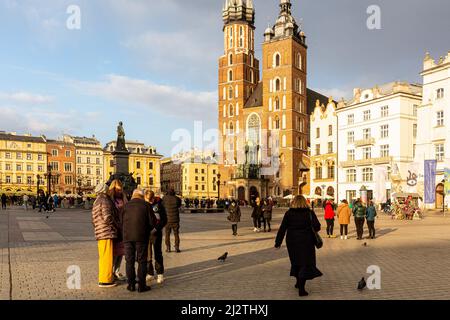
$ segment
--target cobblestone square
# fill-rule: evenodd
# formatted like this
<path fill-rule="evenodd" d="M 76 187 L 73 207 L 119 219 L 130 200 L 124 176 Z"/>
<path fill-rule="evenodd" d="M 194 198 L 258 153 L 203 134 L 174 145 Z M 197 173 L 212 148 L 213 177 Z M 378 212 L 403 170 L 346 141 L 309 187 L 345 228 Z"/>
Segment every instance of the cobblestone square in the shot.
<path fill-rule="evenodd" d="M 278 251 L 273 248 L 276 231 L 285 210 L 277 209 L 274 213 L 274 231 L 270 233 L 254 233 L 251 225 L 249 209 L 243 209 L 244 218 L 239 227 L 239 237 L 233 238 L 224 214 L 183 214 L 181 226 L 181 253 L 164 253 L 167 280 L 162 285 L 152 284 L 152 291 L 144 294 L 129 293 L 124 284 L 112 289 L 101 289 L 97 287 L 97 244 L 93 236 L 90 211 L 80 210 L 59 210 L 47 219 L 45 215 L 19 209 L 0 211 L 0 237 L 1 257 L 0 298 L 17 300 L 26 299 L 213 299 L 235 300 L 240 299 L 272 300 L 299 299 L 293 279 L 289 277 L 289 261 L 285 245 Z M 378 237 L 374 240 L 356 241 L 354 224 L 350 226 L 350 240 L 324 239 L 325 247 L 317 251 L 318 267 L 325 275 L 307 284 L 310 294 L 307 299 L 335 299 L 340 300 L 379 299 L 450 299 L 449 282 L 446 276 L 450 271 L 450 218 L 436 212 L 427 214 L 423 221 L 398 221 L 382 215 L 376 223 Z M 381 290 L 356 290 L 357 283 L 364 275 L 367 279 L 366 269 L 373 264 L 381 268 Z M 73 265 L 81 268 L 81 290 L 67 289 L 68 267 Z M 218 262 L 216 258 L 225 252 L 229 252 L 229 257 L 225 263 Z M 319 212 L 321 223 L 325 224 L 321 213 Z M 121 271 L 125 273 L 124 262 Z"/>

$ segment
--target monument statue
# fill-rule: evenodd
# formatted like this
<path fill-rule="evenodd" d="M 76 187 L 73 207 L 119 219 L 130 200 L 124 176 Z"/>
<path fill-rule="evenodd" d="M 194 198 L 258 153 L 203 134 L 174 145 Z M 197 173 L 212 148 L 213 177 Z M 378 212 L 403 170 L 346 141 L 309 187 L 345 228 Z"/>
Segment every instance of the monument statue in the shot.
<path fill-rule="evenodd" d="M 116 151 L 127 151 L 126 147 L 125 138 L 125 132 L 123 128 L 123 122 L 119 122 L 119 124 L 117 128 L 117 136 Z"/>
<path fill-rule="evenodd" d="M 133 191 L 138 187 L 136 182 L 133 176 L 129 171 L 129 159 L 130 153 L 126 147 L 125 138 L 125 133 L 122 122 L 119 122 L 117 129 L 117 139 L 116 148 L 114 152 L 112 152 L 114 167 L 114 173 L 110 175 L 110 179 L 107 183 L 107 186 L 111 184 L 113 180 L 120 180 L 123 185 L 123 190 L 130 199 Z"/>

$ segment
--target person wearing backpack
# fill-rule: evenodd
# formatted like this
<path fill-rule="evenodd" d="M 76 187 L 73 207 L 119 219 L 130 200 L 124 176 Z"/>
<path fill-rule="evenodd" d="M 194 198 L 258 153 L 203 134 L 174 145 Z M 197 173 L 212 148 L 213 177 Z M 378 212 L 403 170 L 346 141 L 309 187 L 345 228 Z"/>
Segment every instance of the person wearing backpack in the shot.
<path fill-rule="evenodd" d="M 162 240 L 163 234 L 162 229 L 166 226 L 167 222 L 167 215 L 161 199 L 161 198 L 155 196 L 154 192 L 150 190 L 146 190 L 145 195 L 145 200 L 152 206 L 156 219 L 156 227 L 155 225 L 156 232 L 150 236 L 150 239 L 148 247 L 147 274 L 147 280 L 151 281 L 155 279 L 155 269 L 156 271 L 156 280 L 158 284 L 164 283 L 164 266 L 162 248 Z M 154 254 L 155 265 L 153 267 L 153 252 Z"/>

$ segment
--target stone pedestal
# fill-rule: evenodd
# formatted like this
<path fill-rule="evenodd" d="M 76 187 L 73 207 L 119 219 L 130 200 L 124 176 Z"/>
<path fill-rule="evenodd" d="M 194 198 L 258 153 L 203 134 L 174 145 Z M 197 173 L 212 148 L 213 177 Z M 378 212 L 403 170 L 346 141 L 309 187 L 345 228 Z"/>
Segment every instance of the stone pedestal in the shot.
<path fill-rule="evenodd" d="M 116 151 L 112 153 L 114 161 L 115 166 L 114 167 L 114 174 L 121 173 L 129 173 L 129 157 L 130 153 L 127 151 Z"/>

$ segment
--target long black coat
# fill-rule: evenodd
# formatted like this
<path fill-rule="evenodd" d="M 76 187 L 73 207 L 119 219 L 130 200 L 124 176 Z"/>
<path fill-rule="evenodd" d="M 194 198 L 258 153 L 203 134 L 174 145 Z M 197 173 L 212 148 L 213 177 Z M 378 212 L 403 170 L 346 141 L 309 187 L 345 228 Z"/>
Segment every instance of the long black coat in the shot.
<path fill-rule="evenodd" d="M 254 204 L 253 209 L 251 217 L 253 218 L 257 218 L 259 219 L 262 215 L 262 209 L 261 205 Z"/>
<path fill-rule="evenodd" d="M 311 280 L 322 275 L 322 274 L 316 267 L 315 237 L 311 227 L 317 232 L 321 230 L 321 225 L 313 211 L 309 209 L 290 209 L 286 212 L 276 238 L 275 247 L 280 247 L 287 232 L 286 241 L 287 247 L 291 264 L 291 271 L 290 275 L 294 277 L 299 277 L 300 279 Z M 310 216 L 310 212 L 312 216 L 312 222 Z"/>
<path fill-rule="evenodd" d="M 151 205 L 145 201 L 141 199 L 133 199 L 124 206 L 123 220 L 123 242 L 148 242 L 151 230 L 155 227 L 156 223 L 156 218 L 153 212 Z"/>

